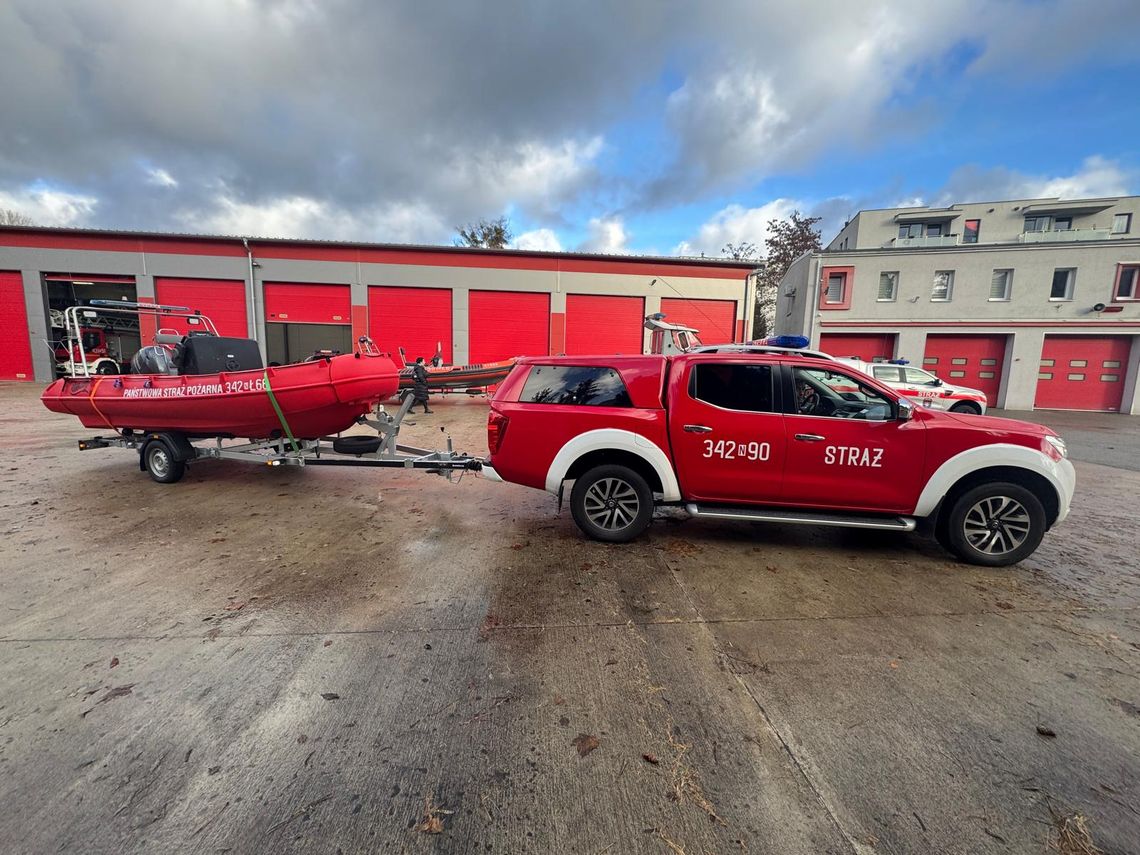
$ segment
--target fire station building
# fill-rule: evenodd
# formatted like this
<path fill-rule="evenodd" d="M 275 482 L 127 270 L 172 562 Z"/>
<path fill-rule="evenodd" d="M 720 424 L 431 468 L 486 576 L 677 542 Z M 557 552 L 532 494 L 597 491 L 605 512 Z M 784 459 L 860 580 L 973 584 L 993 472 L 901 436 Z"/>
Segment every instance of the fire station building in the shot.
<path fill-rule="evenodd" d="M 835 355 L 854 356 L 870 361 L 903 357 L 952 383 L 984 390 L 992 407 L 1140 412 L 1137 377 L 1140 358 L 1140 196 L 1075 200 L 1039 199 L 860 211 L 822 252 L 804 255 L 793 264 L 778 288 L 775 331 L 808 336 L 814 346 Z"/>
<path fill-rule="evenodd" d="M 439 349 L 446 364 L 484 363 L 527 354 L 641 353 L 649 341 L 642 321 L 647 313 L 664 312 L 669 321 L 696 327 L 707 342 L 740 341 L 752 326 L 754 262 L 327 242 L 16 227 L 0 227 L 0 305 L 4 334 L 0 339 L 0 380 L 50 381 L 56 368 L 50 342 L 59 336 L 58 321 L 61 310 L 96 299 L 127 300 L 184 306 L 208 315 L 223 335 L 256 338 L 270 362 L 297 362 L 318 349 L 351 350 L 354 339 L 367 334 L 384 350 L 429 358 Z M 144 317 L 142 329 L 114 331 L 123 360 L 154 336 Z"/>

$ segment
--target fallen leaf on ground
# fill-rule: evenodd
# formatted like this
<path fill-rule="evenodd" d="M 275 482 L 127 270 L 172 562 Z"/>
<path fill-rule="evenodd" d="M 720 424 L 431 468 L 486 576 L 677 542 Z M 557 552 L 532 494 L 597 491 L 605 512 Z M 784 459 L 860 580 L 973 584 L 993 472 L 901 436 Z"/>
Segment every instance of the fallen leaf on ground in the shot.
<path fill-rule="evenodd" d="M 332 692 L 324 692 L 326 693 L 321 693 L 321 697 L 326 700 L 331 701 L 340 699 L 339 694 Z"/>
<path fill-rule="evenodd" d="M 580 757 L 586 756 L 599 747 L 600 741 L 597 736 L 586 734 L 580 734 L 571 741 L 576 748 Z"/>
<path fill-rule="evenodd" d="M 441 816 L 454 814 L 454 811 L 446 810 L 434 804 L 429 794 L 424 800 L 423 820 L 415 826 L 415 830 L 422 833 L 439 834 L 443 832 L 444 828 Z"/>
<path fill-rule="evenodd" d="M 323 641 L 323 647 L 328 647 L 332 645 L 333 641 L 330 639 Z"/>
<path fill-rule="evenodd" d="M 1055 738 L 1057 735 L 1054 730 L 1046 725 L 1040 724 L 1036 724 L 1036 732 L 1040 735 L 1047 738 Z"/>
<path fill-rule="evenodd" d="M 645 761 L 653 765 L 658 765 L 660 761 L 659 760 L 656 755 L 649 753 L 644 753 L 642 756 Z"/>
<path fill-rule="evenodd" d="M 235 611 L 240 610 L 245 607 L 246 603 L 245 601 L 235 601 L 227 604 L 224 608 L 224 610 L 229 611 Z"/>
<path fill-rule="evenodd" d="M 85 717 L 96 706 L 118 698 L 132 694 L 133 684 L 122 685 L 111 689 L 92 706 L 92 708 L 85 711 L 80 716 Z"/>
<path fill-rule="evenodd" d="M 113 668 L 119 665 L 121 660 L 116 656 L 111 658 L 109 668 Z"/>

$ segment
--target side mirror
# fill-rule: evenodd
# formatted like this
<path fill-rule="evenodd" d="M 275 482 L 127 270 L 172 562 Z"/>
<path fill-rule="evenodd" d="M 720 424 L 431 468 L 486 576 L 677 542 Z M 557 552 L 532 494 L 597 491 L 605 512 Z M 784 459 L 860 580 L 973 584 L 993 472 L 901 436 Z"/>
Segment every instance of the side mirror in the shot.
<path fill-rule="evenodd" d="M 914 410 L 914 405 L 906 399 L 900 398 L 897 403 L 897 421 L 908 421 L 912 419 Z"/>
<path fill-rule="evenodd" d="M 936 387 L 940 387 L 944 385 L 943 381 L 939 378 L 934 378 L 929 384 Z"/>

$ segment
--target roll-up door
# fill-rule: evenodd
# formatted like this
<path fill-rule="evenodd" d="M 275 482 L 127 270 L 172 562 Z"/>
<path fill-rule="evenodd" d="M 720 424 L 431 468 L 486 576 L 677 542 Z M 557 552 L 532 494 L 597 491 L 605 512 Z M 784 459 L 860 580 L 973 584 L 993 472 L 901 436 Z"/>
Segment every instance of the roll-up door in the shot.
<path fill-rule="evenodd" d="M 881 361 L 894 358 L 895 334 L 852 334 L 828 333 L 821 335 L 818 349 L 835 357 L 855 357 L 867 362 Z"/>
<path fill-rule="evenodd" d="M 368 290 L 369 335 L 380 349 L 394 353 L 402 346 L 410 362 L 421 355 L 429 362 L 436 351 L 437 343 L 442 346 L 442 358 L 446 364 L 452 363 L 452 291 L 448 289 L 372 286 Z"/>
<path fill-rule="evenodd" d="M 351 298 L 349 285 L 341 285 L 267 282 L 264 287 L 265 317 L 267 321 L 293 324 L 300 323 L 351 325 Z"/>
<path fill-rule="evenodd" d="M 470 291 L 469 296 L 469 362 L 474 363 L 494 362 L 516 356 L 548 354 L 550 337 L 550 297 L 545 293 L 489 291 Z"/>
<path fill-rule="evenodd" d="M 1006 335 L 927 335 L 926 348 L 921 367 L 950 383 L 980 390 L 986 394 L 988 406 L 996 406 L 1001 384 L 1006 344 Z"/>
<path fill-rule="evenodd" d="M 1125 375 L 1132 342 L 1128 336 L 1090 336 L 1050 335 L 1045 337 L 1039 368 L 1035 407 L 1045 409 L 1105 411 L 1119 411 L 1122 401 Z"/>
<path fill-rule="evenodd" d="M 156 302 L 167 305 L 182 306 L 199 311 L 213 322 L 220 335 L 245 338 L 249 335 L 246 305 L 246 283 L 241 280 L 232 280 L 177 278 L 156 278 L 155 283 Z M 187 326 L 184 321 L 164 317 L 160 319 L 160 326 L 186 332 Z"/>
<path fill-rule="evenodd" d="M 589 295 L 569 294 L 566 299 L 566 326 L 565 353 L 570 354 L 640 354 L 643 350 L 644 299 L 640 297 Z"/>
<path fill-rule="evenodd" d="M 23 286 L 22 274 L 17 271 L 0 271 L 0 316 L 3 320 L 4 333 L 0 338 L 0 380 L 34 380 L 29 331 Z"/>
<path fill-rule="evenodd" d="M 736 302 L 728 300 L 661 298 L 661 312 L 666 315 L 666 322 L 688 326 L 699 330 L 699 337 L 704 344 L 717 344 L 735 341 L 735 329 Z"/>

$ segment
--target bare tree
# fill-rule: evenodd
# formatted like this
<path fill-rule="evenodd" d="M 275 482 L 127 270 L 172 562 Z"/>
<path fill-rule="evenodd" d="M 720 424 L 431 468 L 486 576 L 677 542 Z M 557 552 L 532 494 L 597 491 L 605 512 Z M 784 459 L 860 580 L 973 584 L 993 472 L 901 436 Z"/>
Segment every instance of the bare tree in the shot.
<path fill-rule="evenodd" d="M 780 282 L 793 262 L 804 253 L 821 250 L 821 233 L 815 226 L 822 218 L 804 216 L 796 209 L 787 219 L 773 219 L 768 222 L 768 235 L 765 242 L 766 254 L 765 265 L 757 278 L 756 308 L 753 332 L 753 337 L 759 339 L 774 333 L 777 290 Z"/>
<path fill-rule="evenodd" d="M 33 226 L 37 224 L 29 217 L 13 209 L 0 209 L 0 225 L 19 226 Z"/>
<path fill-rule="evenodd" d="M 739 261 L 744 260 L 753 260 L 757 259 L 758 253 L 758 248 L 755 243 L 747 241 L 742 241 L 738 243 L 727 243 L 721 250 L 722 254 Z"/>
<path fill-rule="evenodd" d="M 493 220 L 484 219 L 456 228 L 459 237 L 455 240 L 455 245 L 468 247 L 502 249 L 506 247 L 513 236 L 509 220 L 505 215 Z"/>

